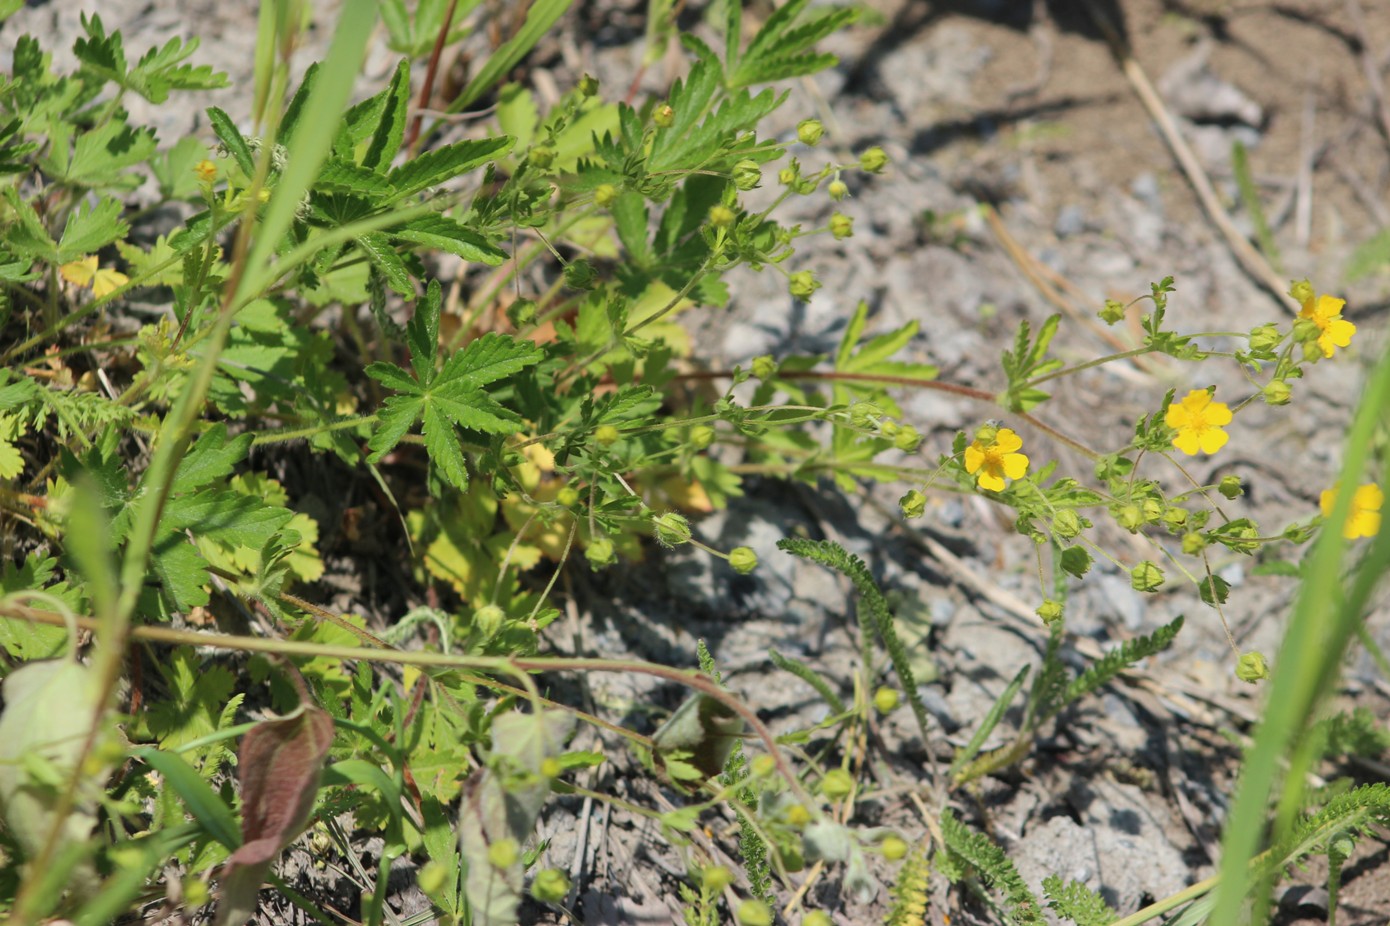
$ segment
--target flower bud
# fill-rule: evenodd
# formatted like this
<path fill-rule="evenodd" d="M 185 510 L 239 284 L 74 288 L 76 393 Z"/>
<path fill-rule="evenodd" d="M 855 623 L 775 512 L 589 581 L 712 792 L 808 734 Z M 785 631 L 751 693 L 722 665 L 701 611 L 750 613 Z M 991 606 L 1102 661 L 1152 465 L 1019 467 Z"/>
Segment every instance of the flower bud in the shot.
<path fill-rule="evenodd" d="M 895 448 L 906 453 L 915 452 L 921 444 L 922 436 L 913 425 L 903 425 L 893 439 Z"/>
<path fill-rule="evenodd" d="M 831 217 L 829 221 L 828 226 L 834 238 L 841 240 L 847 239 L 853 235 L 853 219 L 842 213 L 836 212 Z"/>
<path fill-rule="evenodd" d="M 993 422 L 987 422 L 975 431 L 974 440 L 983 446 L 988 446 L 994 444 L 997 438 L 999 430 L 999 426 Z"/>
<path fill-rule="evenodd" d="M 829 769 L 820 782 L 820 793 L 832 801 L 847 797 L 854 790 L 854 781 L 852 776 L 847 770 L 840 768 Z"/>
<path fill-rule="evenodd" d="M 594 434 L 594 438 L 595 442 L 602 446 L 607 447 L 618 441 L 621 435 L 617 427 L 610 424 L 604 424 L 595 429 Z"/>
<path fill-rule="evenodd" d="M 1037 615 L 1046 625 L 1050 626 L 1063 618 L 1064 612 L 1064 607 L 1060 602 L 1050 599 L 1046 599 L 1036 610 Z"/>
<path fill-rule="evenodd" d="M 565 265 L 563 272 L 565 284 L 572 289 L 585 290 L 594 288 L 598 282 L 598 275 L 592 264 L 586 259 L 580 258 L 572 261 Z"/>
<path fill-rule="evenodd" d="M 1262 395 L 1266 404 L 1277 406 L 1288 405 L 1291 399 L 1291 388 L 1285 380 L 1277 379 L 1267 384 L 1262 391 Z"/>
<path fill-rule="evenodd" d="M 529 154 L 529 158 L 532 164 L 539 168 L 544 169 L 549 167 L 553 162 L 555 158 L 555 150 L 547 146 L 538 146 L 531 149 Z"/>
<path fill-rule="evenodd" d="M 509 320 L 513 326 L 519 328 L 529 325 L 535 321 L 537 313 L 537 304 L 531 299 L 517 299 L 507 307 L 506 313 Z"/>
<path fill-rule="evenodd" d="M 1143 561 L 1131 570 L 1131 585 L 1135 590 L 1143 592 L 1153 592 L 1158 590 L 1164 582 L 1164 574 L 1160 567 L 1150 561 Z"/>
<path fill-rule="evenodd" d="M 1180 507 L 1170 506 L 1163 512 L 1162 519 L 1166 527 L 1171 531 L 1175 533 L 1186 525 L 1189 514 L 1187 510 Z"/>
<path fill-rule="evenodd" d="M 1218 486 L 1218 492 L 1223 496 L 1229 500 L 1233 500 L 1243 494 L 1243 490 L 1240 478 L 1234 475 L 1224 476 Z"/>
<path fill-rule="evenodd" d="M 1197 555 L 1201 553 L 1207 545 L 1207 541 L 1205 535 L 1199 532 L 1193 532 L 1185 533 L 1181 542 L 1183 553 L 1190 555 Z"/>
<path fill-rule="evenodd" d="M 520 852 L 516 839 L 505 837 L 495 841 L 489 845 L 487 855 L 489 863 L 495 868 L 501 869 L 510 867 L 520 859 Z"/>
<path fill-rule="evenodd" d="M 572 507 L 578 503 L 580 496 L 578 490 L 570 485 L 563 485 L 557 492 L 555 500 L 559 505 L 568 508 Z"/>
<path fill-rule="evenodd" d="M 809 301 L 822 284 L 816 279 L 812 271 L 806 270 L 791 274 L 789 280 L 789 292 L 794 298 L 804 301 Z"/>
<path fill-rule="evenodd" d="M 755 377 L 765 381 L 775 376 L 779 366 L 776 360 L 770 355 L 761 355 L 752 359 L 751 366 L 752 372 Z"/>
<path fill-rule="evenodd" d="M 779 183 L 785 186 L 792 186 L 799 181 L 799 172 L 794 162 L 794 164 L 780 169 L 778 175 Z"/>
<path fill-rule="evenodd" d="M 541 763 L 539 771 L 541 776 L 548 779 L 558 778 L 563 773 L 563 768 L 559 760 L 554 757 L 546 757 Z"/>
<path fill-rule="evenodd" d="M 733 167 L 732 174 L 733 183 L 739 191 L 748 191 L 760 187 L 762 176 L 761 169 L 757 163 L 750 159 L 744 159 L 737 162 Z"/>
<path fill-rule="evenodd" d="M 893 440 L 902 432 L 903 426 L 890 419 L 886 418 L 879 423 L 879 433 L 881 437 L 889 440 Z"/>
<path fill-rule="evenodd" d="M 658 540 L 665 546 L 672 547 L 684 544 L 690 541 L 692 534 L 688 519 L 677 513 L 669 512 L 654 518 L 653 527 Z"/>
<path fill-rule="evenodd" d="M 772 926 L 774 919 L 771 909 L 763 901 L 755 899 L 746 899 L 740 903 L 735 913 L 735 918 L 738 926 Z"/>
<path fill-rule="evenodd" d="M 1143 511 L 1139 506 L 1131 504 L 1122 506 L 1115 514 L 1116 522 L 1123 528 L 1132 533 L 1137 533 L 1144 523 Z"/>
<path fill-rule="evenodd" d="M 654 124 L 659 128 L 665 128 L 669 127 L 673 124 L 675 115 L 673 107 L 668 104 L 663 104 L 656 107 L 653 111 L 652 116 Z"/>
<path fill-rule="evenodd" d="M 716 433 L 713 427 L 706 425 L 698 425 L 691 428 L 688 440 L 688 444 L 695 450 L 703 450 L 709 447 L 714 441 Z"/>
<path fill-rule="evenodd" d="M 848 186 L 841 180 L 837 179 L 830 182 L 827 187 L 827 192 L 831 199 L 838 202 L 844 199 L 848 194 Z"/>
<path fill-rule="evenodd" d="M 905 494 L 899 501 L 899 506 L 905 518 L 912 519 L 921 517 L 925 514 L 926 498 L 922 492 L 914 489 Z"/>
<path fill-rule="evenodd" d="M 803 144 L 809 146 L 816 146 L 823 136 L 824 128 L 820 121 L 815 119 L 806 119 L 797 124 L 797 138 Z"/>
<path fill-rule="evenodd" d="M 890 161 L 883 148 L 877 146 L 873 146 L 861 153 L 859 160 L 860 168 L 867 172 L 874 173 L 880 173 Z"/>
<path fill-rule="evenodd" d="M 184 909 L 188 911 L 201 907 L 209 903 L 211 899 L 210 890 L 207 884 L 202 878 L 195 876 L 189 876 L 182 883 Z"/>
<path fill-rule="evenodd" d="M 734 880 L 733 873 L 724 865 L 709 865 L 701 870 L 701 886 L 712 893 L 719 893 L 732 884 Z"/>
<path fill-rule="evenodd" d="M 417 876 L 417 884 L 421 891 L 428 896 L 435 895 L 443 889 L 448 878 L 448 868 L 443 864 L 437 861 L 431 860 L 421 867 Z"/>
<path fill-rule="evenodd" d="M 1277 348 L 1283 339 L 1283 335 L 1276 324 L 1265 324 L 1253 328 L 1249 335 L 1249 346 L 1252 351 L 1261 352 L 1270 352 Z"/>
<path fill-rule="evenodd" d="M 200 183 L 208 185 L 214 182 L 217 176 L 217 166 L 215 162 L 207 159 L 202 159 L 194 166 L 194 171 Z"/>
<path fill-rule="evenodd" d="M 732 568 L 740 575 L 746 575 L 752 572 L 758 565 L 758 559 L 756 553 L 750 547 L 741 546 L 733 549 L 729 555 L 729 562 Z"/>
<path fill-rule="evenodd" d="M 896 709 L 900 702 L 900 694 L 896 689 L 882 685 L 875 691 L 873 702 L 876 710 L 880 713 L 886 715 Z"/>
<path fill-rule="evenodd" d="M 480 636 L 484 639 L 489 639 L 494 636 L 501 627 L 506 617 L 505 613 L 502 608 L 494 604 L 488 604 L 478 609 L 472 614 L 472 625 L 478 629 Z"/>
<path fill-rule="evenodd" d="M 616 561 L 616 552 L 613 542 L 607 538 L 599 537 L 589 543 L 585 550 L 585 556 L 593 571 L 597 571 L 610 565 Z"/>
<path fill-rule="evenodd" d="M 542 903 L 558 903 L 564 900 L 570 890 L 571 885 L 568 877 L 561 869 L 549 868 L 537 872 L 531 884 L 530 891 L 532 897 Z"/>
<path fill-rule="evenodd" d="M 774 773 L 776 769 L 776 761 L 772 756 L 765 753 L 761 753 L 754 758 L 750 764 L 750 772 L 755 777 L 767 777 Z"/>
<path fill-rule="evenodd" d="M 1235 671 L 1237 678 L 1245 682 L 1252 684 L 1269 677 L 1269 671 L 1266 660 L 1263 654 L 1257 651 L 1250 651 L 1240 655 Z"/>
<path fill-rule="evenodd" d="M 909 850 L 909 845 L 905 840 L 895 835 L 887 836 L 878 846 L 887 861 L 898 861 L 905 857 Z"/>
<path fill-rule="evenodd" d="M 1123 319 L 1126 311 L 1126 307 L 1118 301 L 1113 299 L 1106 299 L 1102 310 L 1097 315 L 1108 325 L 1114 325 Z"/>
<path fill-rule="evenodd" d="M 608 183 L 604 183 L 596 187 L 594 193 L 594 204 L 605 207 L 612 203 L 618 194 L 618 189 L 612 184 Z"/>
<path fill-rule="evenodd" d="M 1289 295 L 1297 302 L 1301 304 L 1315 297 L 1315 291 L 1309 280 L 1305 279 L 1304 280 L 1292 281 Z"/>
<path fill-rule="evenodd" d="M 1165 510 L 1162 502 L 1155 498 L 1145 498 L 1141 506 L 1145 523 L 1155 523 L 1160 520 Z"/>
<path fill-rule="evenodd" d="M 589 98 L 594 96 L 598 93 L 600 86 L 598 79 L 586 73 L 580 80 L 578 84 L 578 90 L 581 96 L 585 98 Z"/>
<path fill-rule="evenodd" d="M 734 210 L 722 204 L 715 204 L 709 208 L 708 217 L 709 224 L 716 228 L 727 229 L 735 223 L 737 216 Z"/>
<path fill-rule="evenodd" d="M 802 828 L 811 822 L 812 817 L 809 810 L 803 804 L 795 804 L 788 809 L 786 818 L 789 825 L 795 828 Z"/>
<path fill-rule="evenodd" d="M 1074 509 L 1062 509 L 1057 512 L 1052 519 L 1051 528 L 1054 534 L 1064 539 L 1072 539 L 1078 536 L 1083 530 L 1082 518 Z"/>

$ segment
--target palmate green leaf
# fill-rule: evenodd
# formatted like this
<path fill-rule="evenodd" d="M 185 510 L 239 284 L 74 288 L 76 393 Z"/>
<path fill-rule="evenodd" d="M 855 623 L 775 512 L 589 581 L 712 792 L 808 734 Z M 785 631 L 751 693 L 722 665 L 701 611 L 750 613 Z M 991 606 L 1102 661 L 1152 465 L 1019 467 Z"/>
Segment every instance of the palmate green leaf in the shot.
<path fill-rule="evenodd" d="M 53 241 L 44 224 L 32 206 L 12 187 L 3 187 L 3 196 L 18 222 L 4 226 L 4 242 L 6 247 L 15 254 L 57 262 L 57 243 Z"/>
<path fill-rule="evenodd" d="M 421 407 L 423 420 L 422 431 L 430 460 L 440 471 L 447 482 L 461 491 L 467 490 L 469 480 L 466 463 L 452 416 L 442 408 L 442 402 L 437 399 L 425 399 Z"/>
<path fill-rule="evenodd" d="M 117 118 L 105 124 L 77 136 L 71 158 L 56 175 L 69 185 L 93 187 L 108 186 L 136 186 L 142 178 L 127 172 L 129 168 L 150 158 L 156 151 L 156 141 L 153 129 L 132 127 Z"/>
<path fill-rule="evenodd" d="M 449 358 L 440 374 L 440 381 L 447 382 L 454 387 L 478 388 L 509 376 L 541 360 L 544 354 L 533 342 L 519 341 L 509 336 L 490 332 L 469 343 L 465 349 Z"/>
<path fill-rule="evenodd" d="M 90 18 L 83 12 L 80 16 L 80 23 L 86 34 L 86 38 L 80 37 L 74 43 L 73 54 L 85 69 L 109 81 L 125 85 L 127 66 L 124 54 L 122 38 L 119 31 L 107 35 L 99 14 L 93 14 Z"/>
<path fill-rule="evenodd" d="M 197 90 L 216 89 L 229 86 L 227 75 L 213 70 L 211 66 L 182 64 L 199 46 L 199 40 L 195 35 L 185 43 L 177 37 L 171 39 L 162 47 L 149 49 L 127 76 L 125 86 L 154 103 L 166 102 L 171 90 Z"/>
<path fill-rule="evenodd" d="M 798 18 L 807 5 L 807 0 L 790 0 L 768 18 L 742 55 L 736 58 L 731 42 L 726 83 L 730 90 L 812 73 L 834 65 L 838 60 L 834 55 L 814 53 L 813 47 L 819 40 L 858 19 L 858 10 L 852 7 L 826 7 L 817 10 L 797 23 Z"/>
<path fill-rule="evenodd" d="M 394 292 L 408 299 L 415 298 L 414 284 L 409 270 L 384 233 L 378 232 L 370 232 L 356 237 L 354 241 L 357 246 L 382 273 L 387 283 Z"/>
<path fill-rule="evenodd" d="M 372 140 L 361 162 L 363 167 L 379 171 L 388 167 L 398 151 L 402 142 L 408 113 L 410 90 L 410 74 L 409 59 L 402 59 L 398 64 L 388 88 L 383 92 L 382 108 Z"/>
<path fill-rule="evenodd" d="M 779 97 L 767 89 L 754 98 L 744 89 L 725 100 L 711 113 L 711 105 L 721 80 L 718 61 L 702 56 L 692 67 L 688 77 L 674 86 L 669 100 L 674 114 L 672 126 L 658 131 L 653 142 L 647 169 L 652 173 L 667 170 L 687 170 L 703 167 L 721 152 L 731 148 L 739 135 L 752 129 L 786 99 L 786 93 Z"/>
<path fill-rule="evenodd" d="M 230 475 L 235 466 L 245 458 L 253 439 L 253 433 L 246 432 L 228 441 L 226 424 L 218 423 L 202 434 L 185 455 L 176 472 L 170 491 L 176 495 L 188 492 Z"/>
<path fill-rule="evenodd" d="M 420 217 L 399 228 L 392 229 L 387 233 L 394 239 L 446 251 L 467 260 L 482 263 L 488 266 L 499 266 L 507 257 L 507 253 L 481 234 L 446 216 L 435 214 Z"/>
<path fill-rule="evenodd" d="M 425 296 L 417 303 L 414 314 L 406 330 L 412 365 L 419 380 L 427 381 L 434 375 L 438 348 L 439 319 L 442 291 L 438 280 L 431 280 L 427 287 Z M 391 386 L 399 391 L 403 387 Z"/>
<path fill-rule="evenodd" d="M 373 170 L 339 158 L 330 158 L 323 166 L 314 184 L 315 192 L 359 194 L 372 202 L 385 199 L 395 191 L 382 175 Z"/>
<path fill-rule="evenodd" d="M 395 202 L 409 195 L 439 184 L 496 159 L 512 148 L 513 140 L 507 135 L 459 142 L 430 151 L 389 171 L 387 178 L 397 191 L 387 202 Z"/>
<path fill-rule="evenodd" d="M 249 177 L 254 175 L 255 169 L 254 159 L 247 143 L 231 118 L 224 111 L 217 107 L 209 107 L 206 111 L 214 132 L 245 175 Z"/>
<path fill-rule="evenodd" d="M 70 214 L 58 245 L 56 262 L 64 263 L 97 250 L 112 242 L 125 236 L 130 227 L 121 219 L 123 208 L 121 202 L 109 197 L 101 197 L 92 205 L 85 207 L 81 205 Z"/>

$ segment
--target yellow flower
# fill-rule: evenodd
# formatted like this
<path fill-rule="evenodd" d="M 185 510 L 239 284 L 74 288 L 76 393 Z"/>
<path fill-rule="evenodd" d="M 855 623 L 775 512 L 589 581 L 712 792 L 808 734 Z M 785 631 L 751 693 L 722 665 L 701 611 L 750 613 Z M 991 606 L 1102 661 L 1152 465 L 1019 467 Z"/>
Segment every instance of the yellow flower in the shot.
<path fill-rule="evenodd" d="M 204 158 L 195 165 L 194 170 L 199 180 L 204 183 L 211 184 L 215 179 L 217 175 L 217 165 L 212 161 Z"/>
<path fill-rule="evenodd" d="M 1022 439 L 1012 429 L 1000 428 L 989 443 L 984 443 L 978 438 L 965 450 L 964 461 L 967 473 L 978 474 L 977 484 L 980 488 L 993 491 L 1002 491 L 1005 486 L 1005 479 L 1020 479 L 1026 474 L 1029 460 L 1026 455 L 1017 452 L 1022 446 Z"/>
<path fill-rule="evenodd" d="M 1229 437 L 1221 428 L 1232 421 L 1232 413 L 1226 404 L 1212 401 L 1211 393 L 1206 390 L 1192 390 L 1179 402 L 1171 403 L 1165 415 L 1165 424 L 1179 432 L 1173 439 L 1173 445 L 1185 454 L 1194 455 L 1198 453 L 1213 454 L 1226 444 Z"/>
<path fill-rule="evenodd" d="M 105 296 L 129 282 L 129 278 L 124 274 L 112 269 L 98 267 L 98 258 L 93 254 L 59 266 L 60 275 L 69 282 L 79 286 L 91 288 L 97 298 Z"/>
<path fill-rule="evenodd" d="M 1352 500 L 1351 512 L 1342 527 L 1343 538 L 1350 539 L 1373 536 L 1378 533 L 1381 522 L 1381 509 L 1384 499 L 1384 493 L 1376 483 L 1365 483 L 1355 490 Z M 1321 492 L 1320 507 L 1324 517 L 1329 517 L 1335 505 L 1338 487 Z"/>
<path fill-rule="evenodd" d="M 1331 358 L 1336 347 L 1347 347 L 1356 331 L 1354 324 L 1341 318 L 1341 313 L 1346 301 L 1328 295 L 1310 296 L 1302 302 L 1302 309 L 1299 317 L 1313 322 L 1321 332 L 1316 341 L 1325 358 Z"/>

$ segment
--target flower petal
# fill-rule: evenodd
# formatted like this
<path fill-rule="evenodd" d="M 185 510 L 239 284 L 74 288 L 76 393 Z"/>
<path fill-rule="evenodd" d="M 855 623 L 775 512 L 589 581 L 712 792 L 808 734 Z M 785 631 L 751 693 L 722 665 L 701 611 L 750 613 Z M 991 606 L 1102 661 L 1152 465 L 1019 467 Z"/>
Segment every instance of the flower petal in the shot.
<path fill-rule="evenodd" d="M 1020 479 L 1026 474 L 1029 462 L 1028 457 L 1020 453 L 1009 453 L 1002 456 L 1002 467 L 1005 475 L 1011 479 Z"/>
<path fill-rule="evenodd" d="M 999 476 L 988 471 L 982 471 L 978 478 L 978 485 L 980 488 L 992 491 L 1002 491 L 1005 487 L 1005 480 Z"/>
<path fill-rule="evenodd" d="M 977 442 L 967 447 L 964 454 L 964 461 L 965 467 L 968 473 L 973 474 L 984 464 L 985 455 L 979 446 Z"/>
<path fill-rule="evenodd" d="M 1202 431 L 1198 438 L 1200 450 L 1206 454 L 1214 454 L 1224 446 L 1229 439 L 1229 435 L 1224 431 L 1217 428 L 1209 428 Z"/>
<path fill-rule="evenodd" d="M 1207 408 L 1204 418 L 1206 425 L 1214 427 L 1220 427 L 1229 424 L 1233 417 L 1230 407 L 1223 403 L 1214 402 Z"/>
<path fill-rule="evenodd" d="M 1186 428 L 1179 431 L 1173 440 L 1173 445 L 1179 450 L 1187 455 L 1194 456 L 1199 452 L 1199 443 L 1196 430 Z"/>
<path fill-rule="evenodd" d="M 1022 440 L 1013 430 L 1005 428 L 998 431 L 994 444 L 995 448 L 1004 453 L 1011 453 L 1018 450 L 1022 445 Z"/>
<path fill-rule="evenodd" d="M 1329 517 L 1336 503 L 1337 487 L 1334 487 L 1321 492 L 1319 504 L 1323 517 Z"/>
<path fill-rule="evenodd" d="M 1343 319 L 1338 318 L 1330 320 L 1324 333 L 1320 338 L 1320 343 L 1324 338 L 1337 347 L 1348 347 L 1357 327 L 1352 323 Z"/>
<path fill-rule="evenodd" d="M 1380 511 L 1384 501 L 1384 494 L 1379 485 L 1375 483 L 1366 483 L 1357 488 L 1353 497 L 1353 505 L 1356 509 L 1368 511 Z"/>

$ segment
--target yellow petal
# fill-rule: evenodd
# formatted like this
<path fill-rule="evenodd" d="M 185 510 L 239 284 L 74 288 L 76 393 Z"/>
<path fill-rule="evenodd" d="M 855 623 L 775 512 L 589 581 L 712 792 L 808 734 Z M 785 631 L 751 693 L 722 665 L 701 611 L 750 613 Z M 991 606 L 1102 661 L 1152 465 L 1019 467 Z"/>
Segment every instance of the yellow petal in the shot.
<path fill-rule="evenodd" d="M 964 460 L 965 467 L 968 473 L 973 474 L 980 468 L 984 461 L 984 454 L 977 443 L 973 443 L 965 449 Z"/>
<path fill-rule="evenodd" d="M 1320 496 L 1320 506 L 1321 512 L 1324 517 L 1330 516 L 1335 505 L 1336 501 L 1337 490 L 1335 487 L 1323 491 Z"/>
<path fill-rule="evenodd" d="M 1204 417 L 1205 421 L 1209 426 L 1218 427 L 1228 424 L 1232 421 L 1233 416 L 1229 406 L 1223 403 L 1213 402 L 1207 409 Z"/>
<path fill-rule="evenodd" d="M 1366 483 L 1357 488 L 1353 497 L 1353 504 L 1356 509 L 1371 511 L 1379 511 L 1383 505 L 1384 494 L 1379 485 L 1372 483 Z"/>
<path fill-rule="evenodd" d="M 85 287 L 90 284 L 97 270 L 98 260 L 95 255 L 90 255 L 59 266 L 59 273 L 65 280 L 76 285 Z"/>
<path fill-rule="evenodd" d="M 128 276 L 116 270 L 104 268 L 96 271 L 92 281 L 92 288 L 95 296 L 100 298 L 105 296 L 129 282 Z"/>
<path fill-rule="evenodd" d="M 1208 428 L 1201 433 L 1198 439 L 1200 450 L 1206 454 L 1214 454 L 1226 444 L 1229 438 L 1227 433 L 1217 428 Z"/>
<path fill-rule="evenodd" d="M 1004 456 L 1002 460 L 1004 474 L 1011 479 L 1020 479 L 1026 474 L 1029 462 L 1028 457 L 1020 453 L 1009 453 Z"/>
<path fill-rule="evenodd" d="M 1188 428 L 1184 428 L 1173 438 L 1173 445 L 1179 450 L 1187 455 L 1194 456 L 1199 452 L 1199 441 L 1195 430 Z"/>
<path fill-rule="evenodd" d="M 1022 439 L 1013 430 L 1005 428 L 998 431 L 995 441 L 995 447 L 1006 453 L 1011 453 L 1022 447 Z"/>
<path fill-rule="evenodd" d="M 992 491 L 1002 491 L 1006 485 L 1004 479 L 999 476 L 983 470 L 978 477 L 978 485 L 980 488 Z"/>

